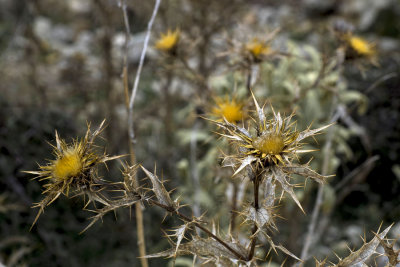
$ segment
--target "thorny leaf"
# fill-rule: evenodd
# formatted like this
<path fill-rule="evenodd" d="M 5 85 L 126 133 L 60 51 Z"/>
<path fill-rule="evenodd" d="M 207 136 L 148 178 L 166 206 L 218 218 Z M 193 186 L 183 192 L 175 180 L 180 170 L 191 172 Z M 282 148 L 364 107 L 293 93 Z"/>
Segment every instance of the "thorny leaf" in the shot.
<path fill-rule="evenodd" d="M 395 250 L 394 247 L 395 241 L 392 243 L 385 242 L 384 239 L 380 238 L 377 234 L 376 236 L 380 243 L 380 245 L 384 248 L 385 254 L 384 254 L 388 259 L 389 262 L 388 263 L 385 267 L 398 266 L 396 265 L 400 263 L 399 257 L 400 253 L 400 248 L 399 250 Z"/>
<path fill-rule="evenodd" d="M 303 131 L 299 133 L 298 138 L 297 136 L 296 142 L 299 142 L 304 139 L 310 136 L 312 136 L 325 129 L 329 127 L 334 124 L 329 124 L 316 129 L 311 130 L 309 129 Z"/>
<path fill-rule="evenodd" d="M 272 238 L 268 235 L 266 231 L 259 231 L 263 234 L 267 241 L 275 252 L 276 252 L 276 249 L 278 249 L 285 253 L 286 254 L 299 261 L 301 261 L 301 259 L 299 258 L 283 246 L 281 244 L 277 245 L 273 242 Z"/>
<path fill-rule="evenodd" d="M 251 136 L 249 132 L 244 128 L 240 127 L 235 124 L 231 123 L 224 118 L 224 122 L 223 124 L 219 123 L 217 124 L 223 128 L 227 129 L 229 131 L 237 131 L 244 135 L 245 136 L 249 138 L 251 138 Z"/>
<path fill-rule="evenodd" d="M 174 230 L 174 234 L 168 235 L 170 237 L 175 236 L 177 239 L 177 241 L 175 245 L 176 246 L 175 251 L 175 257 L 178 252 L 178 250 L 182 240 L 183 240 L 185 233 L 188 229 L 190 229 L 192 223 L 190 222 L 188 223 L 186 223 L 180 226 Z"/>
<path fill-rule="evenodd" d="M 272 207 L 274 206 L 275 196 L 275 190 L 276 186 L 272 181 L 272 176 L 270 175 L 266 178 L 264 177 L 262 185 L 263 187 L 265 203 L 268 207 Z"/>
<path fill-rule="evenodd" d="M 254 100 L 254 105 L 255 103 L 256 110 L 258 117 L 260 125 L 259 125 L 261 129 L 263 122 L 264 124 L 266 119 L 265 116 L 263 109 L 258 105 L 257 99 L 256 101 L 254 94 L 253 93 L 253 92 L 251 92 L 253 100 Z"/>
<path fill-rule="evenodd" d="M 117 209 L 121 207 L 129 207 L 141 200 L 143 198 L 138 194 L 130 194 L 121 199 L 113 201 L 108 202 L 103 208 L 94 210 L 93 212 L 98 213 L 90 219 L 92 220 L 89 224 L 81 233 L 85 232 L 88 229 L 92 226 L 107 213 L 111 211 L 115 211 Z"/>
<path fill-rule="evenodd" d="M 334 267 L 345 267 L 364 266 L 368 266 L 364 263 L 369 257 L 375 253 L 376 253 L 376 249 L 380 243 L 380 240 L 384 239 L 389 230 L 391 229 L 392 225 L 391 225 L 379 234 L 375 234 L 377 235 L 369 242 L 364 244 L 360 249 L 356 251 L 351 253 L 347 258 L 341 259 L 337 265 L 334 265 Z"/>
<path fill-rule="evenodd" d="M 313 179 L 319 183 L 323 184 L 325 183 L 325 179 L 329 177 L 330 176 L 324 176 L 320 174 L 319 174 L 313 170 L 306 164 L 304 165 L 293 164 L 286 166 L 282 166 L 281 169 L 285 172 L 291 174 L 297 174 L 307 178 L 308 177 Z"/>
<path fill-rule="evenodd" d="M 136 191 L 139 187 L 136 176 L 138 166 L 137 165 L 133 165 L 133 166 L 126 165 L 123 170 L 122 172 L 124 179 L 124 186 L 127 191 Z"/>
<path fill-rule="evenodd" d="M 237 169 L 233 175 L 234 176 L 240 172 L 240 171 L 246 167 L 246 166 L 251 165 L 251 163 L 257 160 L 257 158 L 253 156 L 250 155 L 248 156 L 242 160 L 241 159 L 241 164 L 239 168 Z"/>
<path fill-rule="evenodd" d="M 192 241 L 185 243 L 180 245 L 177 252 L 174 248 L 158 253 L 147 255 L 146 258 L 167 257 L 175 257 L 175 256 L 191 254 L 210 259 L 214 262 L 218 262 L 222 259 L 227 259 L 236 264 L 240 259 L 233 253 L 221 244 L 213 239 L 209 238 L 205 239 L 197 236 L 193 236 Z M 224 240 L 224 242 L 230 246 L 234 250 L 239 252 L 242 256 L 247 254 L 247 250 L 236 241 L 231 242 L 231 241 Z"/>
<path fill-rule="evenodd" d="M 163 184 L 156 175 L 150 172 L 142 166 L 141 167 L 142 169 L 150 180 L 153 186 L 152 190 L 160 203 L 169 207 L 175 207 L 175 203 L 172 201 L 168 192 L 165 188 Z"/>
<path fill-rule="evenodd" d="M 282 171 L 280 167 L 276 167 L 271 169 L 274 176 L 275 180 L 279 182 L 283 190 L 290 195 L 295 202 L 301 210 L 304 214 L 305 213 L 293 189 L 295 185 L 288 183 L 290 182 L 286 179 L 290 178 Z"/>
<path fill-rule="evenodd" d="M 247 220 L 254 222 L 257 226 L 260 229 L 267 225 L 271 224 L 272 216 L 272 214 L 270 214 L 270 210 L 264 205 L 262 205 L 257 211 L 251 204 L 245 212 L 247 216 Z"/>

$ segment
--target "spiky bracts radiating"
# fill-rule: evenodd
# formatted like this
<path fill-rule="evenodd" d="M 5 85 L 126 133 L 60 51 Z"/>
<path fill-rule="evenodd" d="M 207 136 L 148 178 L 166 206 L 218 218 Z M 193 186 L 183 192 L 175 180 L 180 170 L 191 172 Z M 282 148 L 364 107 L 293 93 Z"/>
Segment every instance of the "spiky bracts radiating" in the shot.
<path fill-rule="evenodd" d="M 56 146 L 52 145 L 55 159 L 48 161 L 47 165 L 39 165 L 39 171 L 29 171 L 26 173 L 34 174 L 39 181 L 48 181 L 44 186 L 43 184 L 45 197 L 39 202 L 32 207 L 39 207 L 38 213 L 32 225 L 34 225 L 43 212 L 45 207 L 49 205 L 54 201 L 62 194 L 69 196 L 70 192 L 79 193 L 83 192 L 87 193 L 90 201 L 97 201 L 106 203 L 99 193 L 94 187 L 103 181 L 97 175 L 97 171 L 98 165 L 117 158 L 121 156 L 109 157 L 104 153 L 100 154 L 96 153 L 94 142 L 97 136 L 103 131 L 104 120 L 94 132 L 90 132 L 90 124 L 84 138 L 73 140 L 70 144 L 60 138 L 56 130 Z"/>
<path fill-rule="evenodd" d="M 263 173 L 263 177 L 270 175 L 281 185 L 282 189 L 290 195 L 302 210 L 301 206 L 293 190 L 295 185 L 290 183 L 290 178 L 291 174 L 298 174 L 305 177 L 310 177 L 323 184 L 325 177 L 309 168 L 308 164 L 302 165 L 293 163 L 298 160 L 299 154 L 311 151 L 302 149 L 304 139 L 308 137 L 313 136 L 330 126 L 330 125 L 311 130 L 310 127 L 302 131 L 296 130 L 296 122 L 291 121 L 294 114 L 284 118 L 273 110 L 273 118 L 267 119 L 263 109 L 258 104 L 253 94 L 254 103 L 256 110 L 256 118 L 254 121 L 254 125 L 247 129 L 235 125 L 226 120 L 222 122 L 213 121 L 225 130 L 221 135 L 227 138 L 239 147 L 237 155 L 227 155 L 226 158 L 234 159 L 237 163 L 234 174 L 235 175 L 249 166 L 253 171 L 258 170 L 257 173 Z"/>

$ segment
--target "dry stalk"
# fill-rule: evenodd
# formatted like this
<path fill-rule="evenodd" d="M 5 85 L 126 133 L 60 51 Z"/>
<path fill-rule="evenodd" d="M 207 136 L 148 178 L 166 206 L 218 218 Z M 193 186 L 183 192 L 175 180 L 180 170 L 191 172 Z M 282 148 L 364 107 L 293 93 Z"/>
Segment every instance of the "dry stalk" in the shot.
<path fill-rule="evenodd" d="M 126 35 L 125 42 L 124 64 L 123 69 L 123 80 L 126 102 L 128 113 L 128 122 L 129 144 L 130 161 L 133 166 L 136 162 L 136 157 L 134 149 L 135 138 L 133 120 L 133 112 L 134 102 L 136 95 L 145 56 L 147 49 L 153 23 L 157 14 L 161 0 L 156 0 L 154 7 L 153 12 L 148 24 L 144 44 L 140 58 L 139 64 L 131 94 L 129 100 L 128 77 L 128 62 L 127 64 L 128 47 L 130 36 L 129 20 L 127 15 L 126 6 L 126 2 L 124 1 L 120 3 L 123 14 Z M 146 250 L 144 234 L 143 215 L 141 204 L 142 203 L 138 202 L 135 205 L 135 210 L 138 242 L 140 259 L 142 267 L 148 267 L 148 260 L 145 258 Z M 137 177 L 135 177 L 135 183 L 138 184 Z"/>

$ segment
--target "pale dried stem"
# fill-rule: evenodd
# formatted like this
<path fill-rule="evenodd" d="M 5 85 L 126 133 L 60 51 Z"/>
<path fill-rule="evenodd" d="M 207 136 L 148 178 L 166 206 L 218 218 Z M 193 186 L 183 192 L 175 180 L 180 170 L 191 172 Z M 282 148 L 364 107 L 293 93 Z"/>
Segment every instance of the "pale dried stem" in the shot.
<path fill-rule="evenodd" d="M 134 143 L 135 139 L 134 131 L 133 116 L 133 109 L 139 82 L 142 69 L 150 37 L 153 24 L 158 11 L 161 0 L 156 0 L 151 18 L 150 19 L 147 26 L 147 30 L 145 38 L 142 52 L 140 58 L 139 64 L 135 78 L 129 103 L 129 111 L 128 115 L 129 125 L 129 136 L 132 143 Z"/>
<path fill-rule="evenodd" d="M 129 100 L 128 77 L 128 47 L 130 36 L 130 31 L 129 22 L 126 9 L 126 2 L 124 1 L 120 3 L 123 14 L 126 35 L 125 44 L 123 75 L 123 79 L 126 101 L 128 112 L 128 125 L 129 141 L 130 161 L 133 166 L 136 162 L 136 157 L 133 145 L 135 141 L 133 118 L 133 111 L 134 103 L 142 69 L 150 37 L 151 31 L 161 0 L 156 0 L 154 7 L 153 12 L 148 24 L 144 44 L 140 58 L 139 64 L 131 94 Z M 140 259 L 142 267 L 148 267 L 148 261 L 146 257 L 146 250 L 144 234 L 143 215 L 141 204 L 140 202 L 135 204 L 135 210 L 138 241 Z M 137 177 L 135 183 L 138 184 Z"/>
<path fill-rule="evenodd" d="M 259 185 L 261 177 L 261 173 L 259 171 L 255 176 L 253 183 L 254 187 L 253 194 L 254 192 L 254 207 L 256 211 L 259 209 Z M 249 261 L 253 259 L 256 244 L 257 238 L 257 234 L 258 228 L 256 222 L 254 222 L 254 227 L 253 225 L 251 240 L 249 252 L 247 259 Z"/>

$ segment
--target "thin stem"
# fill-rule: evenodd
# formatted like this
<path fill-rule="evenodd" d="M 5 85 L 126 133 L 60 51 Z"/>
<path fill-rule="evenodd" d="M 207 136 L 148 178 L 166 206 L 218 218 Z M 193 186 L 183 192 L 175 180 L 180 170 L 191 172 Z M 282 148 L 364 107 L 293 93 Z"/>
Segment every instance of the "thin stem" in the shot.
<path fill-rule="evenodd" d="M 252 79 L 252 65 L 250 64 L 248 71 L 246 86 L 248 94 L 251 95 Z"/>
<path fill-rule="evenodd" d="M 253 258 L 257 239 L 256 234 L 258 230 L 256 223 L 254 223 L 254 226 L 253 226 L 251 239 L 250 248 L 247 258 L 248 262 L 249 261 Z M 256 211 L 257 212 L 259 208 L 259 189 L 260 173 L 257 173 L 253 182 L 254 188 L 254 207 Z"/>
<path fill-rule="evenodd" d="M 238 186 L 235 181 L 234 179 L 231 183 L 233 188 L 232 197 L 231 203 L 232 201 L 231 209 L 231 213 L 230 228 L 230 232 L 233 233 L 235 232 L 236 224 L 235 219 L 236 221 L 237 213 L 237 204 L 238 190 Z"/>
<path fill-rule="evenodd" d="M 151 33 L 151 30 L 156 16 L 158 11 L 161 0 L 156 0 L 153 11 L 152 15 L 147 26 L 147 30 L 145 38 L 142 52 L 140 58 L 139 64 L 135 78 L 129 103 L 129 111 L 128 115 L 129 125 L 129 136 L 132 143 L 134 143 L 135 139 L 133 123 L 133 112 L 134 102 L 136 95 L 143 65 Z"/>

